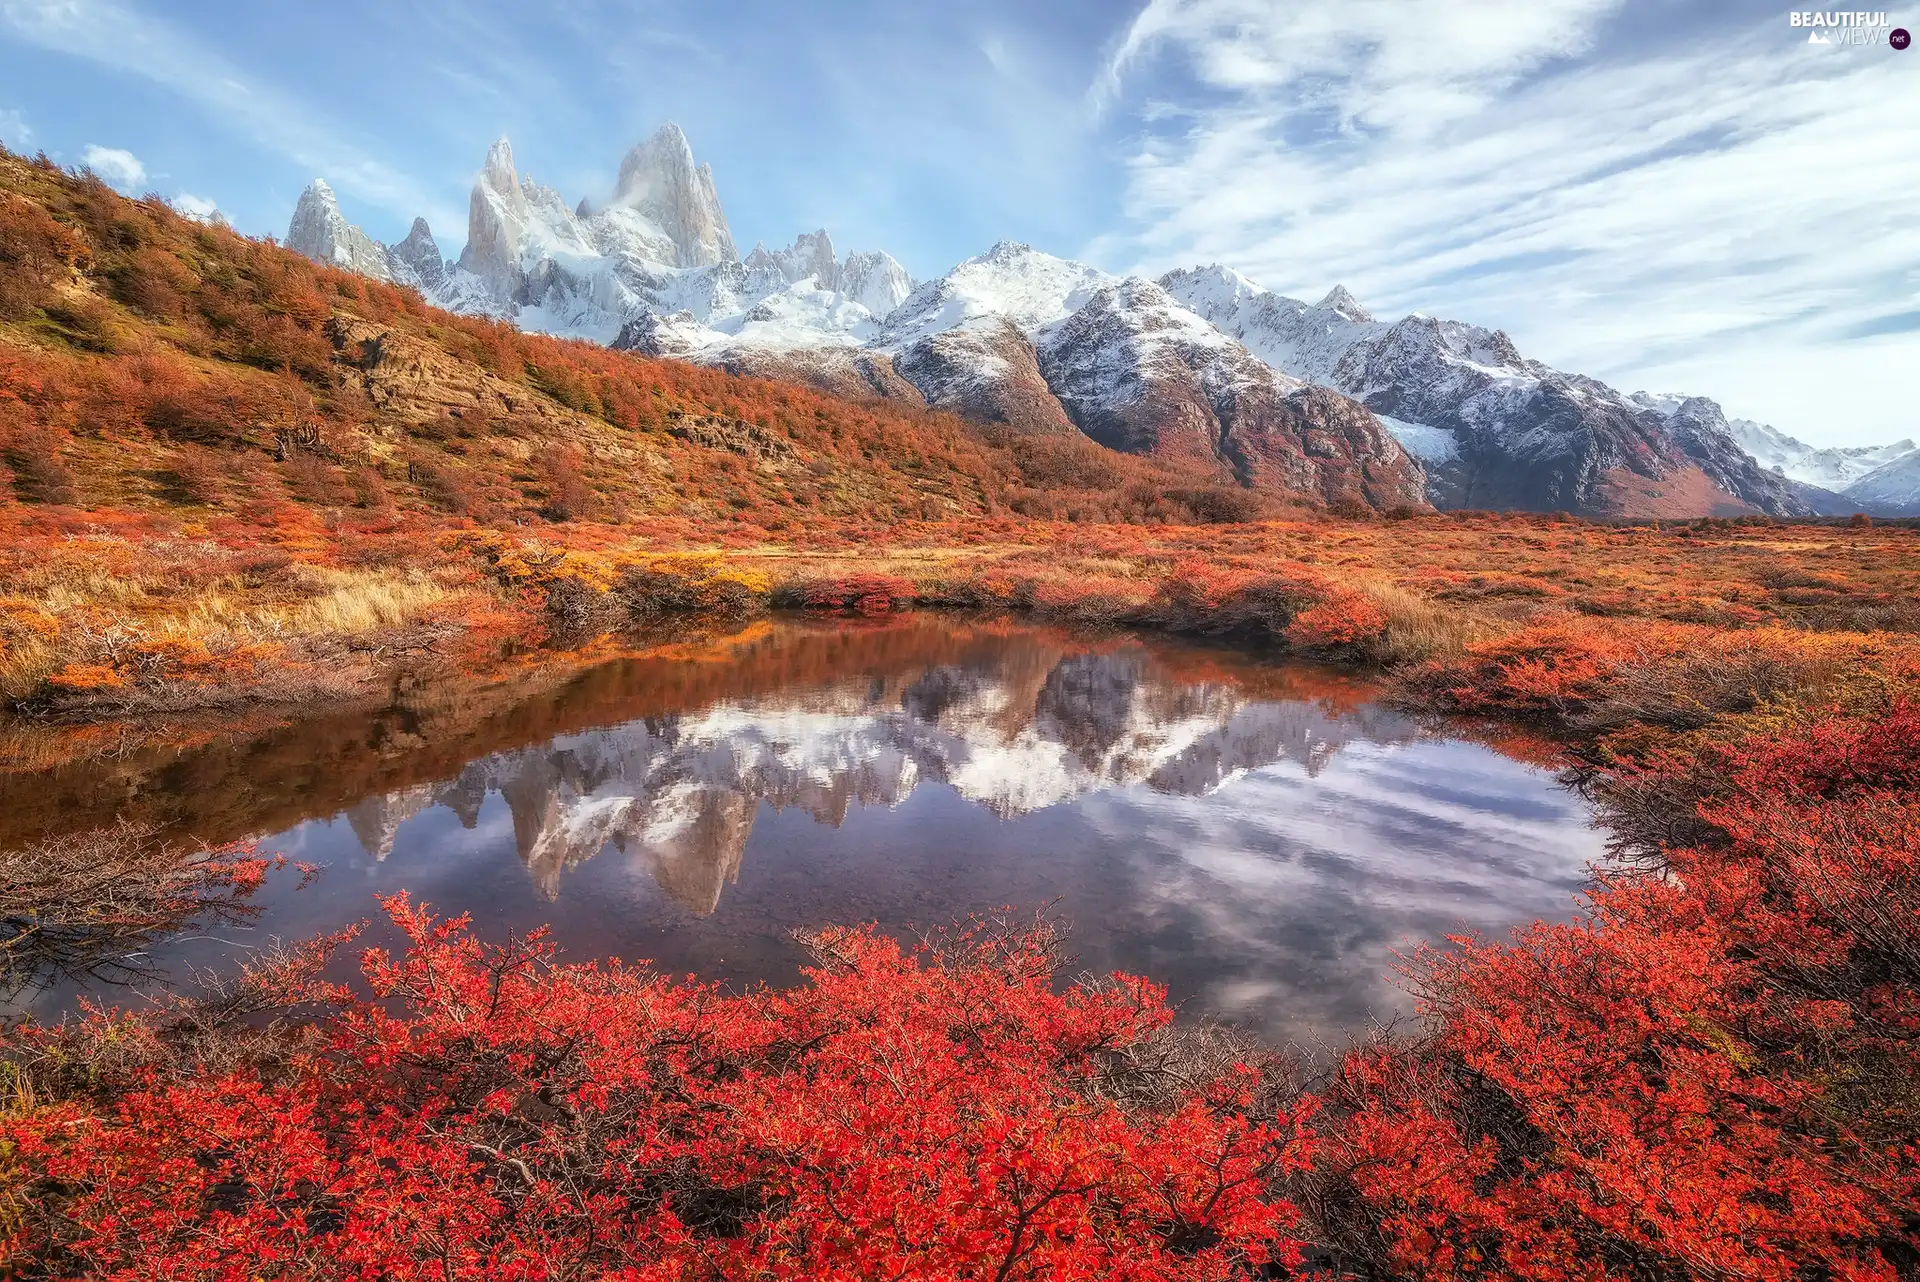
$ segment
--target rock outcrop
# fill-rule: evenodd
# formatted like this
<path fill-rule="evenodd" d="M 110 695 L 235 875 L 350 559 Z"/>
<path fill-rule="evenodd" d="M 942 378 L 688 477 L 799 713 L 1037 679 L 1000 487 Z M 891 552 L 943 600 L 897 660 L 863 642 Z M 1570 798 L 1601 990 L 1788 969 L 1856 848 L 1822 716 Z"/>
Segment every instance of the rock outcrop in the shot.
<path fill-rule="evenodd" d="M 710 165 L 695 163 L 690 144 L 679 125 L 669 122 L 629 152 L 620 165 L 612 203 L 635 211 L 667 235 L 675 249 L 674 265 L 685 268 L 706 266 L 738 259 L 733 238 L 722 210 Z"/>
<path fill-rule="evenodd" d="M 321 179 L 315 179 L 303 192 L 296 205 L 285 240 L 286 246 L 315 261 L 385 281 L 393 279 L 385 246 L 345 219 L 331 186 Z"/>

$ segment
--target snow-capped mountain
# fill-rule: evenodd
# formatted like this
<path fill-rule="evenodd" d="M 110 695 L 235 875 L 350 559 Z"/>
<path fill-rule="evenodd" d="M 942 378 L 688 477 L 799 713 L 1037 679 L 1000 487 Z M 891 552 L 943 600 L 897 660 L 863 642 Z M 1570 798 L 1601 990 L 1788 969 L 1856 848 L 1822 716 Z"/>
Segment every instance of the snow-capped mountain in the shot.
<path fill-rule="evenodd" d="M 878 319 L 907 296 L 913 283 L 900 263 L 878 250 L 838 257 L 825 230 L 800 236 L 788 250 L 757 248 L 743 261 L 739 256 L 708 166 L 696 164 L 683 131 L 669 123 L 625 156 L 609 198 L 569 205 L 559 192 L 518 173 L 511 144 L 503 138 L 490 149 L 470 195 L 467 240 L 456 262 L 447 263 L 423 219 L 398 246 L 386 247 L 346 221 L 329 186 L 319 179 L 302 195 L 289 229 L 287 246 L 317 260 L 417 287 L 432 301 L 451 310 L 499 316 L 527 329 L 611 343 L 637 317 L 651 322 L 662 354 L 692 357 L 708 349 L 856 346 L 879 333 Z"/>
<path fill-rule="evenodd" d="M 1420 314 L 1380 321 L 1340 286 L 1313 305 L 1275 293 L 1220 265 L 1174 271 L 1156 281 L 1124 277 L 1008 241 L 917 285 L 899 262 L 878 250 L 840 255 L 824 228 L 738 257 L 710 167 L 696 163 L 684 133 L 669 123 L 625 156 L 608 200 L 568 205 L 559 193 L 520 174 L 505 139 L 491 149 L 470 197 L 468 239 L 456 263 L 445 262 L 424 220 L 390 249 L 346 221 L 330 188 L 318 180 L 299 200 L 286 243 L 314 259 L 416 287 L 441 307 L 508 318 L 519 326 L 750 374 L 809 382 L 841 396 L 899 398 L 1030 433 L 1082 433 L 1115 449 L 1155 455 L 1243 485 L 1326 503 L 1565 510 L 1596 515 L 1806 514 L 1843 509 L 1867 475 L 1912 453 L 1911 441 L 1875 450 L 1817 451 L 1758 423 L 1731 422 L 1709 398 L 1631 394 L 1522 356 L 1505 332 Z M 1857 493 L 1882 505 L 1905 493 L 1897 474 Z"/>
<path fill-rule="evenodd" d="M 1522 356 L 1505 332 L 1415 313 L 1392 323 L 1378 320 L 1341 287 L 1313 305 L 1267 291 L 1232 270 L 1218 266 L 1171 272 L 1161 282 L 1174 296 L 1271 365 L 1304 380 L 1336 387 L 1379 413 L 1404 447 L 1421 459 L 1428 476 L 1428 498 L 1439 506 L 1672 514 L 1758 509 L 1784 516 L 1811 512 L 1791 486 L 1755 464 L 1730 434 L 1718 405 L 1703 398 L 1634 398 L 1590 378 L 1565 373 Z"/>
<path fill-rule="evenodd" d="M 1838 492 L 1843 491 L 1872 471 L 1920 448 L 1909 438 L 1883 446 L 1815 448 L 1771 427 L 1744 419 L 1729 420 L 1730 433 L 1763 466 L 1793 480 Z"/>
<path fill-rule="evenodd" d="M 1920 450 L 1908 450 L 1849 484 L 1842 493 L 1857 509 L 1880 514 L 1909 516 L 1920 515 Z"/>
<path fill-rule="evenodd" d="M 387 248 L 356 226 L 349 224 L 341 211 L 334 191 L 323 179 L 316 179 L 302 194 L 296 205 L 285 241 L 287 247 L 317 261 L 382 280 L 395 280 L 394 261 Z M 423 221 L 416 220 L 415 229 L 426 227 Z"/>

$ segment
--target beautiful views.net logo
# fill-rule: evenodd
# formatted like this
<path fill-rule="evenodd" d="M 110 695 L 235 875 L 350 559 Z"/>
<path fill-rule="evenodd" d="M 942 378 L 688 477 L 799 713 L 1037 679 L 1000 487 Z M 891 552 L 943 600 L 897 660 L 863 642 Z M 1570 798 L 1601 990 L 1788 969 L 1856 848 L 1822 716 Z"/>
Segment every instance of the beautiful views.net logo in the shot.
<path fill-rule="evenodd" d="M 1807 44 L 1889 45 L 1898 49 L 1905 49 L 1910 41 L 1909 33 L 1903 29 L 1895 28 L 1885 11 L 1794 11 L 1789 14 L 1791 27 L 1810 29 Z"/>

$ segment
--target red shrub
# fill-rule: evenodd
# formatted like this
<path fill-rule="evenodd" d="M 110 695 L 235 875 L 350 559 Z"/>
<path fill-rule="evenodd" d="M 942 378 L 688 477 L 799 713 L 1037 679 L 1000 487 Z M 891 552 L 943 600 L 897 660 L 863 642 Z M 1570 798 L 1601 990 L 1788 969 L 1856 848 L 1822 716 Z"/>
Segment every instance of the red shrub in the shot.
<path fill-rule="evenodd" d="M 782 590 L 781 603 L 786 604 L 790 600 L 812 610 L 849 611 L 870 615 L 887 613 L 913 605 L 916 598 L 916 588 L 910 581 L 896 577 L 872 573 L 860 573 L 841 577 L 807 581 Z"/>
<path fill-rule="evenodd" d="M 620 1277 L 1159 1279 L 1243 1278 L 1298 1261 L 1292 1210 L 1271 1191 L 1305 1156 L 1293 1121 L 1255 1108 L 1252 1074 L 1238 1071 L 1149 1107 L 1123 1107 L 1102 1089 L 1117 1054 L 1152 1040 L 1169 1018 L 1161 990 L 1132 979 L 1056 992 L 1049 984 L 1058 956 L 1045 932 L 965 936 L 943 955 L 910 954 L 866 931 L 829 931 L 815 942 L 821 962 L 801 989 L 736 996 L 619 967 L 559 965 L 538 939 L 496 950 L 396 899 L 387 906 L 411 942 L 402 958 L 370 950 L 362 963 L 374 1000 L 340 999 L 323 1037 L 270 1074 L 248 1068 L 148 1077 L 110 1108 L 54 1105 L 14 1127 L 15 1152 L 60 1213 L 28 1217 L 19 1246 L 91 1275 L 239 1278 L 310 1271 L 394 1279 Z"/>
<path fill-rule="evenodd" d="M 1900 704 L 1892 716 L 1838 716 L 1815 741 L 1767 733 L 1735 747 L 1735 791 L 1703 808 L 1724 841 L 1667 852 L 1662 870 L 1604 879 L 1587 922 L 1530 928 L 1506 946 L 1462 938 L 1454 951 L 1421 950 L 1412 966 L 1433 1030 L 1413 1051 L 1370 1052 L 1348 1062 L 1334 1093 L 1352 1120 L 1337 1133 L 1338 1167 L 1369 1204 L 1401 1267 L 1430 1278 L 1696 1277 L 1892 1279 L 1912 1256 L 1913 1225 L 1920 1222 L 1920 995 L 1920 775 L 1904 763 L 1914 744 L 1912 713 Z M 1832 764 L 1850 782 L 1827 800 L 1795 781 Z"/>

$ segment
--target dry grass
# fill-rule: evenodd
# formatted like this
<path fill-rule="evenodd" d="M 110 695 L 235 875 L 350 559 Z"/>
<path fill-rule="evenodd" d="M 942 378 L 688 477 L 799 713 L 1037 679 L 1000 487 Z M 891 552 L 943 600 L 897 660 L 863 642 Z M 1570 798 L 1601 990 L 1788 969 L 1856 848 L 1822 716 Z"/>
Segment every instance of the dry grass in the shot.
<path fill-rule="evenodd" d="M 263 627 L 299 635 L 359 635 L 414 624 L 443 610 L 458 594 L 422 571 L 347 572 L 327 571 L 326 576 L 337 581 L 325 594 L 280 611 L 271 612 L 251 625 L 256 631 Z"/>
<path fill-rule="evenodd" d="M 1359 584 L 1359 590 L 1385 613 L 1388 623 L 1381 641 L 1369 649 L 1368 657 L 1375 662 L 1393 667 L 1461 654 L 1471 645 L 1491 638 L 1512 625 L 1456 608 L 1450 608 L 1411 590 L 1387 581 Z"/>

